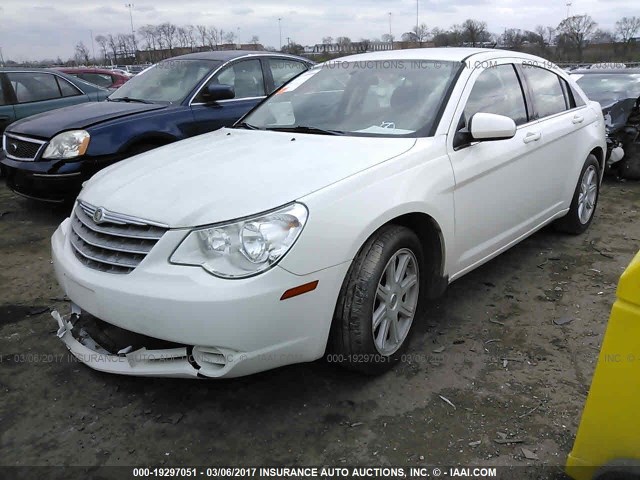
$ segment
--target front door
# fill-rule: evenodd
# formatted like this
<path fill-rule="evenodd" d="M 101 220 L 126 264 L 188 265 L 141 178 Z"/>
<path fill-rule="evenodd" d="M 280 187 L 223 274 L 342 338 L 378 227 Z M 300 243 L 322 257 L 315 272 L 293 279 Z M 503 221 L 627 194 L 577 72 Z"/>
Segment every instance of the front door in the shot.
<path fill-rule="evenodd" d="M 544 185 L 550 173 L 540 170 L 540 156 L 541 134 L 535 122 L 530 122 L 528 106 L 521 81 L 514 65 L 507 62 L 476 71 L 471 76 L 456 112 L 448 141 L 449 155 L 455 177 L 455 255 L 457 261 L 453 277 L 458 277 L 507 248 L 542 221 L 548 206 L 544 194 Z M 468 120 L 477 112 L 499 114 L 512 118 L 517 126 L 516 135 L 511 139 L 492 141 L 471 141 L 465 133 Z"/>
<path fill-rule="evenodd" d="M 233 87 L 235 92 L 235 98 L 228 100 L 223 100 L 215 102 L 206 102 L 201 93 L 197 94 L 191 103 L 194 120 L 193 135 L 213 131 L 225 126 L 231 126 L 240 118 L 264 98 L 266 90 L 265 80 L 260 60 L 255 58 L 234 62 L 223 68 L 208 83 L 229 85 Z M 208 84 L 202 87 L 201 92 L 207 88 Z"/>

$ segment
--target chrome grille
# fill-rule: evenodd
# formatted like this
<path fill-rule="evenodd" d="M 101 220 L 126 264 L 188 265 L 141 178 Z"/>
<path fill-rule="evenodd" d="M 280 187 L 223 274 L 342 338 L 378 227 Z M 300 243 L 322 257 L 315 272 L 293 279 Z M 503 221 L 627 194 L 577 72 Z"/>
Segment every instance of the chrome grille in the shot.
<path fill-rule="evenodd" d="M 74 210 L 71 220 L 71 230 L 70 241 L 77 258 L 90 268 L 110 273 L 123 274 L 129 273 L 137 267 L 167 230 L 168 226 L 162 224 L 108 211 L 79 201 Z"/>
<path fill-rule="evenodd" d="M 7 134 L 5 134 L 3 140 L 3 147 L 6 157 L 17 160 L 30 161 L 34 160 L 40 150 L 46 142 L 40 140 Z"/>

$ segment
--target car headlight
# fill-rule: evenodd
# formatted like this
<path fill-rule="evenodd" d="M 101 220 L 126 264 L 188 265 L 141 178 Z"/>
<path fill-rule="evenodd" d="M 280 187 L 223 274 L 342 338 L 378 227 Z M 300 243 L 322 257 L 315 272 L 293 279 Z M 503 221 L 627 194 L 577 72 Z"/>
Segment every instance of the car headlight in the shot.
<path fill-rule="evenodd" d="M 67 159 L 77 157 L 84 155 L 89 145 L 90 139 L 90 134 L 84 130 L 74 130 L 61 133 L 55 136 L 49 143 L 43 155 L 43 158 L 50 159 Z"/>
<path fill-rule="evenodd" d="M 267 270 L 276 264 L 291 248 L 300 234 L 308 217 L 308 210 L 303 204 L 295 203 L 275 211 L 230 223 L 192 230 L 181 243 L 169 260 L 174 264 L 200 266 L 213 275 L 225 278 L 242 278 L 251 276 Z"/>

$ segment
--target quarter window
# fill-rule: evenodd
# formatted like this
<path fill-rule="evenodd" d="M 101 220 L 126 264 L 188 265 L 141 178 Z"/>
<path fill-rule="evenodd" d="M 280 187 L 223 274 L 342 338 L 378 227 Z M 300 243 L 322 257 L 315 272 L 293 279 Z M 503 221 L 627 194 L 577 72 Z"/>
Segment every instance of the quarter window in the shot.
<path fill-rule="evenodd" d="M 74 96 L 81 94 L 81 92 L 67 80 L 59 77 L 57 79 L 63 97 L 67 97 Z"/>
<path fill-rule="evenodd" d="M 479 75 L 472 89 L 464 111 L 465 120 L 468 121 L 474 114 L 479 112 L 503 115 L 513 119 L 518 126 L 527 122 L 527 112 L 522 89 L 513 65 L 509 64 L 488 68 Z"/>
<path fill-rule="evenodd" d="M 568 109 L 566 99 L 561 83 L 561 79 L 554 73 L 543 68 L 527 66 L 523 70 L 528 82 L 533 99 L 534 106 L 536 114 L 536 118 L 541 118 L 559 113 Z"/>
<path fill-rule="evenodd" d="M 24 103 L 54 99 L 61 97 L 60 91 L 54 75 L 46 73 L 16 72 L 11 72 L 7 74 L 15 92 L 18 103 Z"/>

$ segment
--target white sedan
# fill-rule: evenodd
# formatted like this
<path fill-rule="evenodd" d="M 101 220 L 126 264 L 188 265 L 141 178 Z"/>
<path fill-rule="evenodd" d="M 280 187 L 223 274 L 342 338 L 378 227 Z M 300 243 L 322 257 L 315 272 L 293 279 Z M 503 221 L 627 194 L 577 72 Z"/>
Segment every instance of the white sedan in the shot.
<path fill-rule="evenodd" d="M 282 87 L 234 126 L 166 146 L 119 163 L 95 175 L 80 193 L 71 216 L 59 226 L 52 238 L 53 262 L 59 283 L 73 303 L 69 315 L 53 314 L 59 325 L 58 336 L 78 359 L 99 371 L 135 375 L 216 378 L 237 376 L 324 357 L 358 371 L 379 374 L 395 363 L 408 346 L 413 324 L 423 320 L 423 307 L 451 283 L 548 224 L 573 235 L 585 231 L 594 218 L 606 146 L 601 106 L 591 101 L 565 72 L 541 58 L 508 51 L 446 48 L 391 51 L 351 56 L 314 67 Z M 223 85 L 211 94 L 223 102 L 234 94 Z"/>

